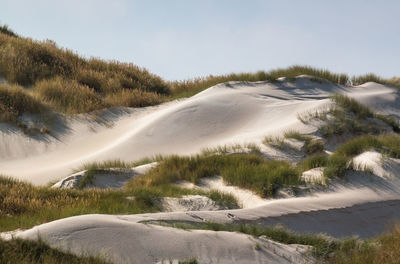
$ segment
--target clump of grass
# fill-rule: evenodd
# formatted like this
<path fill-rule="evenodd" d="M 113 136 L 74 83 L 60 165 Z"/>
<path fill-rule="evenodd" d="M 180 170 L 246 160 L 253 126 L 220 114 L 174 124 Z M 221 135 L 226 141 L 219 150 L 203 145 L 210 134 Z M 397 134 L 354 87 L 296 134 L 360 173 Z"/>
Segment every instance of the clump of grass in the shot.
<path fill-rule="evenodd" d="M 59 111 L 67 113 L 81 113 L 88 112 L 102 108 L 104 105 L 101 99 L 95 94 L 94 90 L 90 89 L 88 86 L 82 85 L 77 82 L 73 80 L 67 80 L 57 77 L 57 78 L 48 80 L 44 80 L 39 82 L 35 85 L 35 91 L 41 99 L 47 102 Z"/>
<path fill-rule="evenodd" d="M 137 107 L 142 107 L 156 105 L 161 103 L 165 101 L 165 97 L 162 96 L 156 93 L 149 92 L 138 90 L 133 90 L 123 89 L 123 90 L 110 94 L 106 96 L 105 101 L 108 105 L 114 106 Z"/>
<path fill-rule="evenodd" d="M 38 113 L 46 111 L 46 106 L 44 105 L 25 91 L 22 87 L 15 85 L 9 86 L 5 84 L 0 84 L 0 121 L 5 122 L 11 122 L 16 123 L 19 116 L 25 113 Z"/>
<path fill-rule="evenodd" d="M 301 169 L 301 171 L 311 170 L 310 169 L 321 167 L 325 167 L 327 165 L 328 161 L 328 156 L 325 154 L 316 154 L 311 156 L 310 156 L 304 160 L 299 163 L 297 167 Z"/>
<path fill-rule="evenodd" d="M 400 136 L 396 134 L 387 134 L 385 135 L 375 136 L 371 135 L 361 136 L 345 143 L 336 149 L 336 151 L 330 156 L 328 160 L 326 169 L 324 171 L 324 175 L 329 178 L 336 177 L 342 177 L 347 169 L 348 169 L 350 160 L 355 156 L 364 152 L 372 149 L 383 153 L 391 157 L 396 158 L 400 158 Z"/>
<path fill-rule="evenodd" d="M 79 264 L 83 263 L 90 264 L 102 264 L 111 263 L 97 257 L 87 256 L 79 256 L 69 253 L 64 252 L 58 249 L 54 249 L 49 246 L 41 240 L 35 241 L 18 239 L 14 239 L 6 241 L 0 239 L 0 263 L 7 264 L 24 263 L 39 264 L 43 263 L 50 264 L 75 264 L 73 263 Z"/>
<path fill-rule="evenodd" d="M 122 160 L 118 159 L 110 160 L 106 160 L 98 162 L 93 162 L 81 164 L 83 165 L 75 169 L 74 172 L 78 172 L 80 171 L 92 169 L 97 170 L 113 168 L 131 168 L 142 165 L 151 163 L 156 161 L 160 161 L 164 159 L 165 158 L 161 155 L 156 155 L 152 157 L 146 157 L 137 161 L 131 162 L 126 162 Z"/>
<path fill-rule="evenodd" d="M 354 99 L 348 97 L 344 95 L 336 94 L 331 98 L 335 103 L 341 107 L 347 112 L 353 113 L 355 115 L 357 119 L 374 118 L 378 119 L 382 121 L 388 125 L 392 127 L 393 131 L 398 132 L 400 131 L 400 127 L 399 124 L 394 118 L 376 113 L 372 110 L 366 106 L 358 102 Z"/>
<path fill-rule="evenodd" d="M 309 155 L 324 151 L 324 144 L 322 140 L 312 138 L 311 136 L 302 134 L 296 131 L 286 131 L 284 135 L 285 138 L 292 138 L 304 142 L 304 149 L 305 153 Z"/>
<path fill-rule="evenodd" d="M 308 116 L 299 116 L 300 120 L 305 123 L 312 119 L 319 119 L 325 121 L 325 124 L 319 129 L 322 136 L 328 139 L 334 136 L 339 136 L 345 134 L 355 135 L 372 134 L 379 134 L 385 131 L 380 122 L 382 122 L 391 127 L 394 132 L 399 132 L 400 130 L 399 122 L 391 117 L 376 113 L 371 109 L 366 106 L 347 96 L 339 94 L 335 94 L 330 97 L 335 104 L 335 105 L 322 113 L 319 112 L 308 114 Z"/>
<path fill-rule="evenodd" d="M 284 185 L 297 185 L 300 181 L 300 176 L 296 169 L 288 163 L 283 161 L 266 161 L 261 156 L 254 154 L 211 155 L 203 155 L 205 154 L 186 157 L 172 156 L 166 158 L 156 167 L 143 176 L 135 178 L 127 184 L 127 188 L 156 186 L 160 185 L 173 183 L 184 180 L 196 183 L 202 178 L 220 175 L 227 183 L 251 190 L 263 197 L 273 196 L 279 188 Z"/>
<path fill-rule="evenodd" d="M 217 84 L 232 81 L 247 81 L 251 82 L 260 81 L 276 81 L 277 78 L 282 77 L 286 77 L 294 80 L 294 78 L 300 75 L 308 75 L 319 78 L 334 82 L 332 83 L 346 84 L 349 78 L 346 74 L 338 74 L 322 69 L 317 69 L 309 66 L 295 65 L 294 66 L 272 70 L 268 72 L 263 71 L 259 71 L 255 73 L 249 73 L 233 74 L 218 76 L 211 75 L 204 78 L 199 78 L 177 82 L 171 82 L 170 85 L 173 97 L 177 98 L 190 96 Z"/>
<path fill-rule="evenodd" d="M 12 30 L 7 26 L 9 25 L 0 25 L 0 33 L 13 37 L 18 37 L 18 35 Z"/>
<path fill-rule="evenodd" d="M 263 141 L 263 144 L 268 145 L 269 145 L 280 150 L 284 150 L 289 147 L 285 142 L 283 138 L 276 136 L 266 136 Z"/>
<path fill-rule="evenodd" d="M 135 167 L 137 163 L 135 162 L 126 162 L 119 159 L 114 159 L 116 160 L 107 160 L 99 162 L 95 162 L 87 163 L 84 164 L 80 167 L 74 170 L 76 172 L 87 170 L 109 169 L 110 168 L 130 168 Z"/>
<path fill-rule="evenodd" d="M 322 140 L 316 139 L 308 135 L 302 134 L 297 131 L 291 130 L 284 133 L 284 137 L 283 138 L 279 137 L 274 137 L 268 136 L 264 138 L 263 143 L 266 144 L 270 145 L 281 150 L 285 150 L 291 146 L 285 142 L 285 139 L 289 139 L 290 138 L 295 139 L 299 141 L 303 141 L 304 145 L 303 149 L 306 154 L 310 155 L 321 152 L 324 150 L 324 144 Z"/>

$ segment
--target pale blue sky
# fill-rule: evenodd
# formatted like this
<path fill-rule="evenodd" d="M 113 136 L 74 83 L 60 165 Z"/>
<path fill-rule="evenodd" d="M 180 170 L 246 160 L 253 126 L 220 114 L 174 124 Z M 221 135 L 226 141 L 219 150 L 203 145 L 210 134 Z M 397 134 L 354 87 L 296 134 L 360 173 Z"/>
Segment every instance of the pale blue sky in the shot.
<path fill-rule="evenodd" d="M 270 0 L 147 0 L 139 1 L 117 0 L 0 0 L 0 23 L 7 24 L 19 34 L 41 40 L 49 38 L 61 46 L 73 50 L 86 57 L 97 57 L 135 63 L 169 80 L 178 80 L 212 74 L 266 70 L 297 64 L 304 64 L 352 74 L 362 74 L 368 72 L 374 72 L 385 77 L 400 75 L 400 1 L 396 0 L 324 0 Z"/>

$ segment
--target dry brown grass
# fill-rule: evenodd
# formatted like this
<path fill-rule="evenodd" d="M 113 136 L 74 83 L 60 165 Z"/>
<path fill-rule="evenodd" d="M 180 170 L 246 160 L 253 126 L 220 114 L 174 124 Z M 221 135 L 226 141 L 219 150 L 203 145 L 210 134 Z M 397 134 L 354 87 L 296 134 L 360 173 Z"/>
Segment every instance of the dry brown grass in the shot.
<path fill-rule="evenodd" d="M 105 107 L 104 103 L 94 91 L 94 90 L 85 85 L 80 84 L 74 80 L 67 80 L 57 77 L 49 80 L 43 80 L 36 83 L 34 92 L 38 95 L 38 97 L 49 104 L 58 111 L 71 114 L 88 112 Z"/>
<path fill-rule="evenodd" d="M 0 84 L 0 121 L 7 122 L 16 122 L 17 118 L 21 115 L 25 113 L 39 113 L 46 110 L 46 106 L 30 95 L 26 90 L 21 87 L 17 85 L 13 85 L 9 86 L 5 84 Z"/>
<path fill-rule="evenodd" d="M 114 106 L 137 107 L 142 107 L 160 104 L 166 100 L 166 98 L 158 94 L 139 90 L 132 90 L 124 89 L 120 91 L 106 96 L 105 101 L 108 105 Z"/>
<path fill-rule="evenodd" d="M 374 239 L 366 241 L 360 243 L 356 243 L 344 244 L 340 250 L 336 251 L 332 258 L 326 263 L 337 264 L 398 264 L 400 261 L 400 225 L 396 224 L 390 231 Z"/>

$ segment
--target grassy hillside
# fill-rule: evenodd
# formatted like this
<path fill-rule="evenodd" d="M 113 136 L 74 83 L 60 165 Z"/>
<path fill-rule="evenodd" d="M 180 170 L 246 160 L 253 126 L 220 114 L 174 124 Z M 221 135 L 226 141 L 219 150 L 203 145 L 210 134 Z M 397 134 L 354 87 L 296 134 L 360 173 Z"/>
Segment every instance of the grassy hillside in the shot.
<path fill-rule="evenodd" d="M 296 66 L 264 72 L 233 74 L 200 78 L 189 80 L 168 82 L 142 68 L 130 63 L 122 63 L 115 61 L 106 61 L 96 58 L 84 58 L 69 50 L 59 47 L 52 41 L 37 41 L 19 36 L 6 26 L 0 26 L 0 74 L 11 86 L 9 90 L 18 89 L 22 95 L 21 88 L 25 91 L 24 96 L 32 101 L 39 101 L 50 110 L 71 114 L 82 113 L 113 106 L 141 107 L 158 104 L 165 101 L 193 95 L 211 86 L 228 81 L 273 81 L 282 76 L 293 78 L 302 74 L 310 75 L 340 84 L 346 84 L 350 80 L 357 84 L 372 81 L 394 85 L 400 87 L 400 82 L 398 78 L 387 80 L 373 74 L 350 78 L 347 74 L 342 74 L 333 73 L 327 70 L 317 69 L 307 66 Z M 4 101 L 4 97 L 0 97 L 0 121 L 8 121 L 8 116 L 16 117 L 25 112 L 32 112 L 32 109 L 4 107 L 4 105 L 16 104 Z M 2 87 L 2 93 L 10 92 Z M 7 95 L 8 100 L 11 95 Z"/>

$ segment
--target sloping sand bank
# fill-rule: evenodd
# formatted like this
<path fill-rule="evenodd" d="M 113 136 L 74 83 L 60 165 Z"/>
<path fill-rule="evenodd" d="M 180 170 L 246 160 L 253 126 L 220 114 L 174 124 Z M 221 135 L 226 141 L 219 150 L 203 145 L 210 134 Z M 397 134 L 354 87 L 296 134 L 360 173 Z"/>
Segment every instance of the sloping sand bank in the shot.
<path fill-rule="evenodd" d="M 328 94 L 339 92 L 359 97 L 361 101 L 398 117 L 399 93 L 394 89 L 373 83 L 366 84 L 362 87 L 346 87 L 324 82 L 314 82 L 304 75 L 293 82 L 284 81 L 272 83 L 267 82 L 249 83 L 231 83 L 216 85 L 190 98 L 165 104 L 160 106 L 143 109 L 115 109 L 105 114 L 102 118 L 111 122 L 97 122 L 81 116 L 66 121 L 63 128 L 55 131 L 56 136 L 27 137 L 3 124 L 0 128 L 0 173 L 29 181 L 35 184 L 45 184 L 65 177 L 84 162 L 118 159 L 130 161 L 157 154 L 186 154 L 198 152 L 203 148 L 236 143 L 259 143 L 265 135 L 279 135 L 285 130 L 294 129 L 304 132 L 309 132 L 316 128 L 304 126 L 297 118 L 298 114 L 314 110 L 329 103 Z"/>

